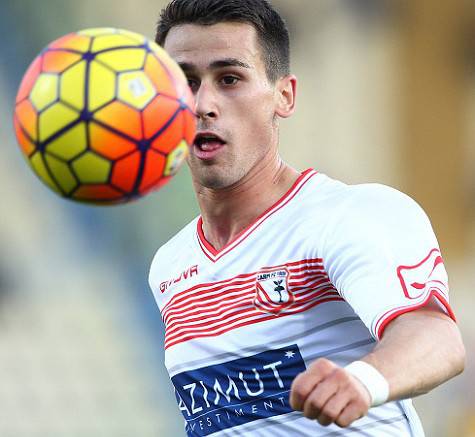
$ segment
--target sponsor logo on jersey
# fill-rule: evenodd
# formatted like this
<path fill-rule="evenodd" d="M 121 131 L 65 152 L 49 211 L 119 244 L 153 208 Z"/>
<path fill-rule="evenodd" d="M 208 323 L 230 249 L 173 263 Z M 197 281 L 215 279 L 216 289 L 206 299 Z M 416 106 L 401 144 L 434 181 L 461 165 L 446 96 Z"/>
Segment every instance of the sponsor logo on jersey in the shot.
<path fill-rule="evenodd" d="M 294 296 L 289 289 L 288 278 L 289 280 L 289 271 L 285 268 L 277 268 L 273 269 L 266 269 L 257 273 L 256 280 L 256 293 L 254 301 L 254 305 L 259 309 L 264 312 L 275 314 L 279 313 L 286 307 L 292 304 L 295 300 Z"/>
<path fill-rule="evenodd" d="M 195 275 L 198 275 L 198 265 L 195 265 L 190 267 L 182 272 L 181 272 L 179 276 L 170 280 L 160 283 L 160 290 L 162 293 L 166 292 L 171 285 L 175 284 L 192 277 Z"/>
<path fill-rule="evenodd" d="M 186 421 L 186 431 L 189 436 L 204 436 L 258 420 L 293 412 L 289 404 L 289 393 L 292 382 L 296 375 L 305 370 L 305 365 L 297 345 L 294 344 L 284 348 L 267 351 L 251 356 L 178 374 L 171 378 L 175 388 L 175 393 L 179 407 Z"/>
<path fill-rule="evenodd" d="M 428 256 L 416 265 L 408 266 L 399 266 L 397 272 L 405 295 L 411 299 L 417 299 L 428 292 L 437 291 L 446 295 L 448 288 L 448 279 L 441 254 L 438 249 L 433 249 Z"/>

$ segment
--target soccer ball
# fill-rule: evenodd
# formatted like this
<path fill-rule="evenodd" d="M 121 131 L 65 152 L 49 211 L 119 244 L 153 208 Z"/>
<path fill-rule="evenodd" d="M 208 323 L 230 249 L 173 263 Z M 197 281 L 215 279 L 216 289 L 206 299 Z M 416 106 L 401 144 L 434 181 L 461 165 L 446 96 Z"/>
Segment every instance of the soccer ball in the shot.
<path fill-rule="evenodd" d="M 16 99 L 14 125 L 18 142 L 31 167 L 43 182 L 61 196 L 78 201 L 100 204 L 123 203 L 141 196 L 165 184 L 175 174 L 185 158 L 196 131 L 193 97 L 182 71 L 163 49 L 143 36 L 129 31 L 110 28 L 95 28 L 72 33 L 58 39 L 47 46 L 30 65 L 21 83 Z"/>

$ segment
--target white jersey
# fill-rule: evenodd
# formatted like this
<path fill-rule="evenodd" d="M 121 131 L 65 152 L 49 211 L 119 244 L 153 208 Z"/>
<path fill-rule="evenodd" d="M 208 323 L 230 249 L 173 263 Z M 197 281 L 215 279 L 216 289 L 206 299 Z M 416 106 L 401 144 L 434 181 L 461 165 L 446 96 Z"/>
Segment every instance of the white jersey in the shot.
<path fill-rule="evenodd" d="M 389 322 L 402 313 L 419 308 L 434 296 L 446 312 L 453 317 L 448 301 L 447 277 L 437 242 L 427 216 L 414 201 L 396 190 L 377 184 L 348 186 L 313 170 L 306 170 L 286 194 L 228 245 L 217 251 L 206 240 L 198 217 L 157 251 L 151 266 L 149 281 L 165 325 L 165 363 L 175 390 L 178 405 L 185 419 L 185 428 L 188 436 L 250 436 L 254 437 L 323 436 L 423 436 L 423 431 L 410 400 L 390 402 L 370 410 L 368 414 L 345 429 L 335 426 L 323 427 L 290 408 L 289 393 L 293 379 L 318 357 L 325 357 L 342 366 L 362 357 L 372 350 Z"/>

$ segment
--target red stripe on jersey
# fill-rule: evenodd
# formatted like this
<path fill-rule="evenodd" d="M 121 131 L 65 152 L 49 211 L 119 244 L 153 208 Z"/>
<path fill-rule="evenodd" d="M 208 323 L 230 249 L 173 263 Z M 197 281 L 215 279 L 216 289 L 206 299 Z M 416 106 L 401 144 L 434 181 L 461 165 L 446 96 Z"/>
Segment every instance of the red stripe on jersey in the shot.
<path fill-rule="evenodd" d="M 233 298 L 236 294 L 249 288 L 253 288 L 256 280 L 257 272 L 249 274 L 241 275 L 225 280 L 214 283 L 199 284 L 173 296 L 161 311 L 163 320 L 166 322 L 170 314 L 183 314 L 188 308 L 193 307 L 200 306 L 200 302 L 207 298 L 207 308 L 216 298 L 216 302 L 221 302 Z M 299 263 L 300 265 L 305 266 L 318 260 L 311 259 L 288 263 L 295 266 Z M 280 268 L 284 268 L 285 264 L 271 268 L 267 266 L 259 270 L 259 273 L 272 269 Z M 288 269 L 291 271 L 301 271 L 304 267 L 297 269 Z M 323 277 L 328 278 L 325 272 Z M 322 272 L 319 268 L 318 272 Z M 290 281 L 293 284 L 292 278 Z"/>
<path fill-rule="evenodd" d="M 253 290 L 254 281 L 253 283 L 240 287 L 233 287 L 232 284 L 226 287 L 214 288 L 209 291 L 207 290 L 202 290 L 201 293 L 196 293 L 190 296 L 187 296 L 187 299 L 182 301 L 179 306 L 168 307 L 167 311 L 162 313 L 165 322 L 174 315 L 179 314 L 185 314 L 188 310 L 203 306 L 203 302 L 206 302 L 206 308 L 209 308 L 213 304 L 217 304 L 238 298 Z"/>
<path fill-rule="evenodd" d="M 263 322 L 269 320 L 274 320 L 278 318 L 287 316 L 290 313 L 283 313 L 275 315 L 266 315 L 265 313 L 261 313 L 263 317 L 258 320 L 246 320 L 229 327 L 225 325 L 222 329 L 210 332 L 202 332 L 197 335 L 190 334 L 172 341 L 165 340 L 165 349 L 172 346 L 182 342 L 188 341 L 196 338 L 211 337 L 221 335 L 231 330 L 250 325 L 259 322 Z M 313 302 L 305 307 L 300 308 L 300 310 L 293 313 L 294 314 L 308 310 L 317 305 L 333 301 L 341 301 L 345 300 L 338 295 L 325 298 L 319 301 Z"/>
<path fill-rule="evenodd" d="M 236 238 L 219 250 L 215 249 L 212 244 L 208 242 L 204 234 L 202 226 L 203 222 L 202 217 L 199 218 L 197 224 L 197 238 L 200 246 L 205 255 L 212 261 L 215 262 L 233 249 L 249 236 L 256 228 L 272 215 L 290 202 L 310 179 L 318 173 L 312 169 L 308 169 L 301 174 L 284 196 L 262 214 L 252 223 L 236 236 Z"/>
<path fill-rule="evenodd" d="M 288 309 L 283 309 L 281 313 L 284 314 L 293 314 L 301 312 L 309 308 L 314 306 L 319 303 L 326 302 L 328 298 L 336 298 L 341 297 L 336 293 L 335 293 L 334 289 L 328 288 L 319 292 L 317 297 L 313 296 L 309 299 L 303 300 L 299 303 L 297 303 Z"/>
<path fill-rule="evenodd" d="M 254 290 L 246 300 L 241 300 L 238 304 L 229 306 L 211 314 L 201 311 L 195 312 L 193 315 L 198 317 L 188 317 L 172 318 L 166 325 L 167 336 L 173 334 L 176 330 L 187 329 L 191 329 L 204 326 L 206 330 L 210 329 L 216 322 L 218 325 L 230 323 L 234 317 L 246 314 L 260 314 L 256 309 L 253 303 L 253 298 L 255 293 Z M 298 301 L 283 311 L 293 313 L 295 309 L 316 299 L 320 299 L 324 296 L 328 295 L 329 290 L 334 295 L 335 291 L 332 287 L 328 287 L 317 290 L 308 290 L 304 293 L 300 293 L 297 297 Z M 262 305 L 263 308 L 268 309 L 272 312 L 273 306 Z M 185 319 L 184 323 L 179 319 Z"/>
<path fill-rule="evenodd" d="M 310 258 L 312 259 L 307 259 L 300 261 L 288 262 L 290 263 L 283 264 L 279 266 L 267 267 L 266 267 L 261 270 L 268 270 L 277 268 L 282 267 L 287 267 L 292 271 L 296 270 L 298 269 L 290 268 L 288 267 L 297 266 L 310 266 L 310 264 L 314 264 L 318 266 L 322 266 L 323 260 L 322 258 Z"/>
<path fill-rule="evenodd" d="M 309 273 L 317 272 L 326 275 L 326 273 L 324 269 L 322 268 L 316 268 L 314 269 L 306 269 L 305 271 L 301 270 L 298 270 L 296 271 L 300 273 L 298 274 L 294 274 L 292 277 L 293 280 L 301 279 L 306 278 Z M 292 272 L 295 270 L 289 269 L 290 272 Z"/>
<path fill-rule="evenodd" d="M 234 312 L 241 312 L 249 308 L 252 308 L 250 301 L 254 296 L 254 292 L 252 290 L 249 294 L 237 300 L 234 300 L 226 305 L 219 306 L 219 308 L 213 311 L 206 311 L 200 310 L 192 312 L 172 318 L 167 325 L 167 330 L 177 326 L 182 321 L 190 326 L 195 322 L 206 320 L 205 324 L 208 324 L 216 320 L 220 320 Z"/>
<path fill-rule="evenodd" d="M 246 307 L 238 310 L 232 310 L 225 313 L 227 318 L 220 317 L 209 320 L 207 317 L 205 320 L 198 323 L 186 323 L 186 331 L 181 324 L 175 325 L 171 330 L 167 325 L 166 340 L 168 341 L 185 333 L 192 333 L 209 332 L 215 329 L 232 324 L 235 320 L 240 320 L 244 317 L 250 316 L 261 315 L 262 313 L 257 312 L 253 305 L 247 305 Z"/>
<path fill-rule="evenodd" d="M 194 326 L 184 332 L 174 331 L 172 335 L 167 334 L 166 343 L 187 335 L 196 334 L 193 338 L 204 336 L 202 334 L 209 333 L 220 334 L 236 328 L 241 323 L 236 323 L 247 319 L 254 322 L 258 322 L 269 319 L 269 314 L 260 312 L 253 309 L 253 311 L 248 310 L 241 313 L 233 314 L 233 317 L 208 326 L 205 328 L 196 327 Z M 335 298 L 343 300 L 342 298 L 332 293 L 328 293 L 317 300 L 303 304 L 297 307 L 277 315 L 271 314 L 272 318 L 274 317 L 293 314 L 301 312 L 318 304 L 326 301 L 329 299 L 335 300 Z"/>
<path fill-rule="evenodd" d="M 301 288 L 312 283 L 314 287 L 324 283 L 328 283 L 329 281 L 328 277 L 325 275 L 320 276 L 322 277 L 318 277 L 318 281 L 317 282 L 313 284 L 314 280 L 315 282 L 315 277 L 305 277 L 307 278 L 301 281 L 290 281 L 289 279 L 289 286 L 290 284 L 293 288 L 294 286 L 293 290 Z M 301 277 L 300 274 L 299 277 Z"/>
<path fill-rule="evenodd" d="M 320 303 L 337 300 L 343 300 L 331 283 L 324 269 L 322 259 L 309 259 L 271 267 L 262 268 L 256 272 L 213 283 L 200 284 L 174 295 L 161 312 L 166 327 L 165 348 L 169 347 L 175 344 L 195 338 L 217 336 L 239 327 L 301 312 L 313 307 Z M 291 298 L 286 302 L 274 304 L 269 296 L 263 298 L 257 293 L 258 275 L 270 271 L 275 271 L 281 269 L 290 273 L 287 279 L 287 288 Z M 260 286 L 261 294 L 267 292 Z"/>
<path fill-rule="evenodd" d="M 177 304 L 185 304 L 185 300 L 192 305 L 194 303 L 193 296 L 197 299 L 201 300 L 203 296 L 202 293 L 211 293 L 218 290 L 223 290 L 225 286 L 229 285 L 235 288 L 236 286 L 248 284 L 254 284 L 256 277 L 256 272 L 252 273 L 246 274 L 241 274 L 231 278 L 213 283 L 198 284 L 184 291 L 173 296 L 167 304 L 162 308 L 162 317 L 165 316 L 171 306 L 179 307 L 181 312 L 182 307 Z M 291 273 L 296 272 L 302 272 L 309 271 L 313 269 L 317 272 L 321 272 L 326 274 L 323 268 L 323 259 L 319 258 L 310 259 L 292 262 L 272 267 L 265 267 L 259 270 L 259 272 L 263 272 L 280 268 L 285 268 L 288 266 L 295 266 L 287 270 Z"/>
<path fill-rule="evenodd" d="M 247 283 L 253 283 L 255 280 L 255 273 L 248 274 L 242 274 L 232 278 L 217 282 L 211 283 L 199 284 L 191 288 L 184 291 L 173 296 L 170 300 L 164 307 L 162 312 L 167 310 L 167 308 L 173 305 L 176 305 L 180 303 L 193 293 L 197 294 L 203 291 L 213 291 L 212 287 L 216 287 L 213 289 L 220 289 L 228 284 L 237 285 L 243 285 Z"/>

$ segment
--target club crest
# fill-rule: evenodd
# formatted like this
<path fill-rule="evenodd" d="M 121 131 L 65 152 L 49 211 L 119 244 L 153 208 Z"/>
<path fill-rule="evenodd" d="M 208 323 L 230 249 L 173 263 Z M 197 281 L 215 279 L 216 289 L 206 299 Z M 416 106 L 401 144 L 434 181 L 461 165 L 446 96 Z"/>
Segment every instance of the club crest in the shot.
<path fill-rule="evenodd" d="M 289 271 L 284 268 L 276 268 L 274 269 L 264 269 L 257 273 L 256 280 L 256 294 L 254 300 L 254 305 L 261 311 L 274 314 L 277 314 L 294 302 L 294 296 L 290 291 L 288 285 Z"/>

